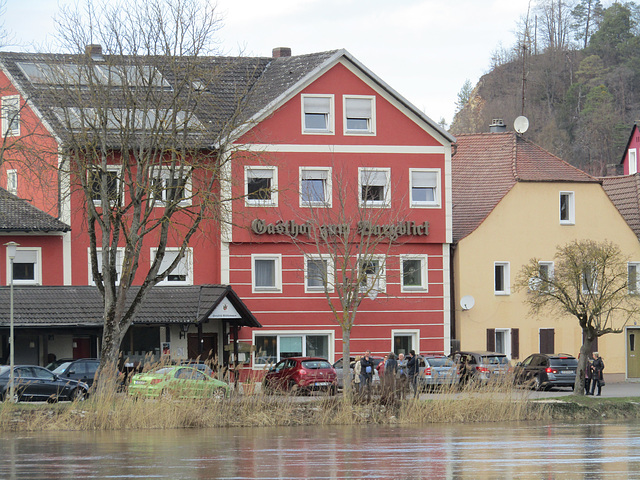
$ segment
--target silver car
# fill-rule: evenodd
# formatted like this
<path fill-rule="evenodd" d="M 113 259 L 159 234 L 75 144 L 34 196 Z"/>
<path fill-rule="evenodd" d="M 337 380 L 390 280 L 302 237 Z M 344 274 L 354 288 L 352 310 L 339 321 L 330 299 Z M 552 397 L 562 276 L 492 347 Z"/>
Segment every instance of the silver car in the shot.
<path fill-rule="evenodd" d="M 465 383 L 469 381 L 478 381 L 483 383 L 505 377 L 510 369 L 509 359 L 505 354 L 497 352 L 481 351 L 474 352 L 468 351 L 461 351 L 450 354 L 449 356 L 456 365 L 460 376 L 460 382 Z"/>
<path fill-rule="evenodd" d="M 458 385 L 460 376 L 456 364 L 449 358 L 445 356 L 428 355 L 421 358 L 424 362 L 424 367 L 420 367 L 420 373 L 418 377 L 418 383 L 421 388 L 432 388 L 447 385 Z"/>

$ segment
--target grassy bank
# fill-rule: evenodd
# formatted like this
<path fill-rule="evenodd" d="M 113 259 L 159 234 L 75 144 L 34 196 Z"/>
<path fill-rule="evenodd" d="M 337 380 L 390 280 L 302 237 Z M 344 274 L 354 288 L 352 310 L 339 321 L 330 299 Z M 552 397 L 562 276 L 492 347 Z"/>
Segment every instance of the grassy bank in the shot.
<path fill-rule="evenodd" d="M 301 398 L 284 395 L 258 395 L 237 396 L 219 401 L 211 400 L 134 399 L 123 394 L 114 394 L 90 398 L 83 402 L 55 404 L 4 403 L 0 405 L 0 431 L 89 430 L 202 428 L 313 425 L 402 424 L 455 423 L 552 420 L 590 420 L 602 418 L 640 418 L 640 399 L 596 399 L 592 397 L 564 397 L 550 401 L 529 400 L 524 391 L 506 386 L 494 386 L 493 388 L 453 390 L 427 400 L 404 399 L 385 403 L 380 397 L 346 399 L 342 396 Z"/>

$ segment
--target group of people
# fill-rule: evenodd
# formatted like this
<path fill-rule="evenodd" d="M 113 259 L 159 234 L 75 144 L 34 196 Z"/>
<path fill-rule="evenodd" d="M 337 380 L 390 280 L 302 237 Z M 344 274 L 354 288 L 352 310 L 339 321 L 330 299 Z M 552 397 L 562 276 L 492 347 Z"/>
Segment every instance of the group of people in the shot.
<path fill-rule="evenodd" d="M 597 396 L 600 396 L 602 388 L 605 384 L 603 375 L 604 363 L 598 352 L 593 352 L 593 358 L 587 358 L 587 363 L 585 371 L 585 395 L 594 395 L 597 386 Z"/>
<path fill-rule="evenodd" d="M 414 399 L 419 394 L 418 379 L 420 360 L 413 349 L 406 355 L 400 352 L 397 357 L 393 352 L 386 355 L 377 364 L 371 356 L 371 352 L 367 350 L 363 356 L 356 356 L 354 367 L 354 385 L 357 393 L 370 395 L 372 381 L 374 377 L 374 369 L 377 371 L 383 395 L 397 395 L 403 399 L 409 386 L 413 393 Z"/>

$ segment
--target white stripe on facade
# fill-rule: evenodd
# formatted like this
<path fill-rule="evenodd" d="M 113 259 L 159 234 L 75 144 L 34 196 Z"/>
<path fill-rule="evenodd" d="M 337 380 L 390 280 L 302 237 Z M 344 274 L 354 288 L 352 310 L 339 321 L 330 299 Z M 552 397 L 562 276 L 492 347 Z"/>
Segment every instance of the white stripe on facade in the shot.
<path fill-rule="evenodd" d="M 423 146 L 419 145 L 413 146 L 375 145 L 319 145 L 297 144 L 245 144 L 237 146 L 239 150 L 254 152 L 279 153 L 343 153 L 366 154 L 376 153 L 385 154 L 448 154 L 450 160 L 450 150 L 442 146 Z"/>

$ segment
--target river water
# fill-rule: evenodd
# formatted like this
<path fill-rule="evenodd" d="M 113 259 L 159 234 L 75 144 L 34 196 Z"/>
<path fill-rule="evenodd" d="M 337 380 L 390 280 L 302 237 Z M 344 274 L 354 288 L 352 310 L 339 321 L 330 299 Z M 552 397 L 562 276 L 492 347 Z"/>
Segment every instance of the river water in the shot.
<path fill-rule="evenodd" d="M 578 424 L 506 423 L 494 424 L 434 425 L 414 427 L 365 426 L 311 427 L 95 432 L 52 432 L 0 434 L 0 478 L 5 479 L 224 479 L 289 479 L 296 478 L 343 479 L 602 479 L 640 478 L 640 421 L 629 422 Z"/>

